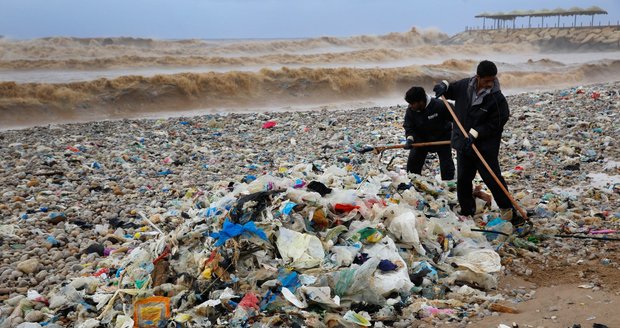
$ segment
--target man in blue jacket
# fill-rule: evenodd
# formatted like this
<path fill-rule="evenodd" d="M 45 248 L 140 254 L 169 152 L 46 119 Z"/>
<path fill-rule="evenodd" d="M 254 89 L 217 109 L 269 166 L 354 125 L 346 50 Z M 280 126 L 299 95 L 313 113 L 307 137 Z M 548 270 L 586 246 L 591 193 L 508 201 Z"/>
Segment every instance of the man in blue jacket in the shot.
<path fill-rule="evenodd" d="M 518 215 L 508 197 L 501 189 L 476 155 L 472 149 L 472 144 L 476 146 L 495 174 L 507 190 L 507 185 L 502 176 L 498 158 L 503 129 L 508 120 L 510 113 L 507 101 L 500 89 L 500 85 L 497 76 L 497 67 L 493 62 L 485 60 L 479 63 L 475 76 L 450 83 L 444 80 L 433 88 L 437 98 L 443 95 L 448 99 L 455 100 L 455 114 L 467 132 L 466 136 L 456 127 L 452 132 L 452 147 L 457 150 L 457 196 L 461 210 L 461 215 L 474 215 L 476 208 L 472 188 L 472 183 L 476 173 L 480 173 L 481 178 L 490 190 L 500 210 L 503 219 L 511 221 L 514 226 L 520 226 L 526 221 Z"/>
<path fill-rule="evenodd" d="M 428 153 L 436 152 L 440 161 L 441 180 L 453 180 L 455 171 L 450 144 L 446 145 L 425 147 L 412 147 L 413 143 L 440 141 L 449 140 L 452 132 L 452 127 L 451 118 L 443 102 L 428 96 L 422 87 L 414 86 L 407 91 L 405 95 L 405 100 L 409 105 L 406 111 L 403 128 L 404 127 L 407 140 L 405 145 L 405 149 L 410 149 L 407 165 L 407 171 L 413 173 L 420 174 L 425 163 Z"/>

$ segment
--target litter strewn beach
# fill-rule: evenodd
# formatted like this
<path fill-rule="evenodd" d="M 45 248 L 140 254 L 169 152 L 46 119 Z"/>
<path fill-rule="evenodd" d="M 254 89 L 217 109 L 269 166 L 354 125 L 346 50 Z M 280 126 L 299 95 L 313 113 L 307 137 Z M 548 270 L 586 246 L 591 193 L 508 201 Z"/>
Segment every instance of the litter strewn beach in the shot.
<path fill-rule="evenodd" d="M 451 186 L 438 180 L 438 159 L 430 158 L 421 176 L 405 174 L 406 153 L 401 150 L 359 154 L 354 146 L 404 143 L 402 125 L 405 106 L 362 108 L 350 110 L 212 114 L 192 117 L 107 121 L 46 126 L 0 132 L 0 247 L 2 259 L 0 270 L 0 325 L 11 327 L 24 322 L 38 322 L 32 326 L 129 327 L 140 322 L 174 322 L 185 327 L 214 326 L 409 326 L 466 324 L 497 312 L 512 312 L 519 303 L 535 298 L 534 292 L 500 284 L 506 277 L 519 277 L 541 287 L 554 271 L 558 282 L 577 282 L 590 290 L 618 290 L 618 243 L 570 237 L 620 237 L 620 193 L 618 157 L 620 84 L 614 82 L 508 96 L 512 114 L 504 132 L 500 163 L 511 191 L 519 203 L 531 211 L 536 232 L 525 238 L 478 232 L 471 229 L 492 229 L 499 210 L 482 202 L 475 220 L 464 221 L 454 213 L 455 193 Z"/>

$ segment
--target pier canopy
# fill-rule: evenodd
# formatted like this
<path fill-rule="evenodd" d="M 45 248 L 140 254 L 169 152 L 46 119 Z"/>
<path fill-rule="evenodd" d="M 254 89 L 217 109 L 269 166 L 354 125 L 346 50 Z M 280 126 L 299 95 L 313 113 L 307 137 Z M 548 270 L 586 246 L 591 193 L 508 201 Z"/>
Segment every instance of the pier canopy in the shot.
<path fill-rule="evenodd" d="M 560 17 L 571 16 L 575 17 L 572 26 L 576 26 L 576 20 L 577 16 L 591 16 L 592 20 L 590 25 L 593 26 L 594 15 L 605 15 L 609 13 L 598 6 L 591 6 L 593 7 L 585 8 L 573 7 L 569 9 L 558 8 L 551 10 L 547 9 L 537 10 L 514 10 L 509 12 L 483 13 L 476 15 L 475 18 L 483 18 L 483 25 L 486 25 L 486 19 L 490 19 L 494 20 L 493 28 L 502 28 L 506 27 L 506 22 L 512 22 L 513 27 L 514 29 L 516 19 L 520 17 L 528 17 L 528 27 L 531 27 L 531 17 L 541 17 L 541 27 L 544 27 L 544 17 L 557 17 L 559 26 Z"/>

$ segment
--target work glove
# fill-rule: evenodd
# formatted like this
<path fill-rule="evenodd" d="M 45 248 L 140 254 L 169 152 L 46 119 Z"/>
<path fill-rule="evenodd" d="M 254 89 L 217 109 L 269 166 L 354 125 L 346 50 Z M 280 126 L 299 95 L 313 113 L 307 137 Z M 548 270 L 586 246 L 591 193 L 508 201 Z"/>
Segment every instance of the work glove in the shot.
<path fill-rule="evenodd" d="M 409 150 L 413 148 L 414 139 L 413 136 L 408 136 L 405 144 L 404 149 L 408 149 Z"/>
<path fill-rule="evenodd" d="M 465 138 L 465 140 L 464 151 L 467 152 L 471 151 L 472 146 L 478 134 L 476 130 L 470 129 L 470 130 Z"/>
<path fill-rule="evenodd" d="M 435 92 L 435 96 L 436 98 L 440 98 L 442 96 L 447 92 L 449 84 L 446 80 L 443 80 L 443 81 L 439 83 L 434 86 L 433 91 Z"/>

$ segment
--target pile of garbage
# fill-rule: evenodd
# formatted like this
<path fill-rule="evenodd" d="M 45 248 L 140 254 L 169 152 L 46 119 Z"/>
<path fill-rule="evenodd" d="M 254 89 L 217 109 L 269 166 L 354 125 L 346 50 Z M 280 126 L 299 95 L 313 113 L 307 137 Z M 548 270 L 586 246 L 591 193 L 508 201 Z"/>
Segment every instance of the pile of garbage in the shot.
<path fill-rule="evenodd" d="M 187 193 L 178 201 L 183 223 L 174 226 L 160 213 L 138 213 L 135 221 L 145 227 L 137 238 L 127 240 L 120 232 L 107 237 L 113 244 L 100 250 L 103 256 L 92 274 L 75 278 L 43 297 L 33 289 L 18 301 L 7 322 L 32 312 L 38 303 L 42 325 L 64 325 L 74 321 L 76 327 L 96 327 L 103 324 L 115 327 L 159 327 L 172 321 L 187 327 L 214 326 L 290 325 L 309 326 L 368 326 L 379 323 L 404 325 L 421 318 L 436 318 L 463 321 L 502 298 L 485 293 L 496 288 L 501 265 L 499 256 L 485 235 L 470 230 L 475 226 L 473 221 L 460 219 L 451 209 L 456 197 L 446 184 L 418 176 L 369 170 L 364 177 L 352 171 L 352 166 L 332 166 L 322 170 L 310 164 L 300 164 L 284 172 L 244 178 L 242 182 L 220 185 L 207 193 Z"/>

